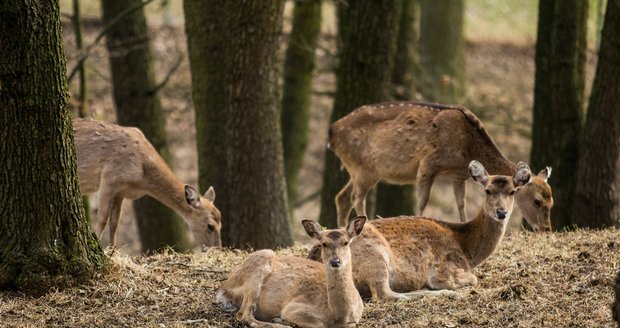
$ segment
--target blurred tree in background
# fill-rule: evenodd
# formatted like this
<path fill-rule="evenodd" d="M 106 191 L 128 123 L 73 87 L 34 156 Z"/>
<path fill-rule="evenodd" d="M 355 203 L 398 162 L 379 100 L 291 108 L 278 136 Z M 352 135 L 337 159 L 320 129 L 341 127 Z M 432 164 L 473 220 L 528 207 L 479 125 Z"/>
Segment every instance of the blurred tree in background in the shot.
<path fill-rule="evenodd" d="M 285 56 L 283 77 L 284 81 L 281 119 L 284 159 L 289 204 L 292 208 L 297 198 L 297 178 L 302 162 L 307 143 L 311 102 L 313 72 L 315 65 L 315 52 L 321 25 L 321 0 L 316 0 L 294 1 L 293 21 L 291 32 Z"/>
<path fill-rule="evenodd" d="M 420 0 L 420 38 L 419 42 L 420 74 L 418 88 L 423 96 L 427 100 L 445 103 L 461 103 L 464 99 L 466 88 L 466 80 L 463 25 L 464 17 L 464 0 L 439 1 L 433 0 Z"/>
<path fill-rule="evenodd" d="M 538 33 L 536 48 L 536 66 L 532 134 L 531 167 L 537 169 L 550 165 L 554 170 L 549 182 L 553 189 L 554 205 L 551 216 L 553 229 L 560 229 L 571 225 L 572 215 L 570 211 L 576 184 L 575 176 L 579 158 L 579 142 L 583 120 L 583 103 L 585 74 L 584 67 L 586 52 L 586 27 L 588 7 L 588 1 L 582 0 L 559 1 L 555 0 L 541 0 L 539 4 Z"/>
<path fill-rule="evenodd" d="M 243 1 L 209 1 L 187 0 L 184 5 L 193 84 L 201 186 L 212 182 L 218 195 L 218 207 L 222 213 L 222 241 L 225 246 L 244 248 L 251 247 L 258 249 L 292 245 L 292 238 L 287 219 L 287 202 L 280 125 L 278 87 L 278 52 L 282 24 L 283 0 Z"/>
<path fill-rule="evenodd" d="M 363 1 L 338 2 L 339 58 L 339 63 L 336 74 L 337 80 L 337 86 L 331 118 L 331 122 L 337 120 L 356 108 L 363 105 L 382 101 L 389 99 L 392 70 L 402 7 L 402 1 L 378 0 L 367 0 Z M 335 200 L 336 194 L 344 187 L 348 180 L 347 172 L 340 169 L 340 164 L 333 152 L 328 151 L 325 160 L 321 201 L 320 221 L 323 226 L 336 227 L 337 223 Z"/>
<path fill-rule="evenodd" d="M 587 119 L 583 133 L 578 169 L 574 172 L 570 172 L 570 178 L 576 181 L 576 191 L 572 202 L 563 206 L 568 208 L 567 213 L 571 214 L 572 222 L 580 227 L 601 228 L 614 226 L 620 228 L 620 79 L 620 0 L 608 0 L 599 53 L 599 57 L 588 108 Z"/>
<path fill-rule="evenodd" d="M 118 124 L 125 126 L 134 126 L 140 129 L 166 162 L 171 166 L 171 157 L 167 146 L 165 128 L 165 120 L 158 95 L 158 88 L 156 84 L 148 33 L 142 0 L 101 0 L 103 24 L 111 27 L 107 34 L 107 47 L 109 55 L 114 97 Z M 155 251 L 168 246 L 180 251 L 190 249 L 186 225 L 172 210 L 148 195 L 133 201 L 134 213 L 138 227 L 143 252 Z M 116 21 L 121 15 L 121 19 Z"/>
<path fill-rule="evenodd" d="M 65 57 L 62 40 L 59 5 L 56 1 L 24 1 L 8 0 L 0 2 L 0 115 L 1 136 L 0 151 L 0 210 L 0 288 L 39 294 L 52 288 L 90 280 L 106 265 L 107 261 L 96 237 L 91 231 L 82 206 L 77 173 L 76 156 L 72 134 L 71 113 L 67 105 L 68 94 Z"/>

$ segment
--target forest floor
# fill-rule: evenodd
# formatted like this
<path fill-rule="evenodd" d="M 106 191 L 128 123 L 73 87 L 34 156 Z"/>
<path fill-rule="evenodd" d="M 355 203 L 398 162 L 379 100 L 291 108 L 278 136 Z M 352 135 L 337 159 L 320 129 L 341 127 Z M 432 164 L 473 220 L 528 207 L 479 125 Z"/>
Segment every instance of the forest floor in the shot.
<path fill-rule="evenodd" d="M 618 258 L 619 230 L 561 232 L 534 234 L 520 231 L 520 215 L 516 210 L 511 219 L 512 227 L 496 253 L 474 271 L 480 280 L 477 286 L 459 290 L 458 299 L 430 298 L 394 303 L 367 303 L 360 327 L 612 327 L 609 306 L 612 300 L 611 284 L 614 276 L 620 269 Z M 242 327 L 240 323 L 214 303 L 215 292 L 229 270 L 244 259 L 247 252 L 210 249 L 190 254 L 162 254 L 145 257 L 139 256 L 140 248 L 130 202 L 125 202 L 118 239 L 120 247 L 111 257 L 113 265 L 111 272 L 84 286 L 53 292 L 39 298 L 31 298 L 14 292 L 0 292 L 0 327 L 92 327 Z M 498 145 L 511 160 L 529 159 L 532 95 L 534 77 L 534 46 L 532 42 L 499 42 L 477 39 L 467 43 L 466 55 L 468 92 L 465 104 L 480 117 Z M 168 142 L 173 155 L 173 167 L 181 179 L 195 186 L 197 182 L 194 118 L 184 33 L 181 26 L 166 27 L 158 25 L 152 27 L 156 77 L 161 80 L 179 56 L 184 58 L 178 71 L 174 73 L 159 95 L 167 117 Z M 311 138 L 300 176 L 300 200 L 314 194 L 320 187 L 326 136 L 332 101 L 328 93 L 334 91 L 335 81 L 332 71 L 335 42 L 333 34 L 323 33 L 318 54 L 318 66 L 314 81 L 315 94 L 312 99 Z M 89 60 L 89 109 L 91 118 L 115 122 L 106 50 L 101 44 L 94 48 Z M 450 220 L 458 217 L 449 182 L 439 180 L 433 189 L 427 215 Z M 279 252 L 306 255 L 309 241 L 303 234 L 299 221 L 303 218 L 316 219 L 319 211 L 318 198 L 311 198 L 296 207 L 291 222 L 297 241 L 297 246 Z M 77 55 L 70 26 L 63 23 L 69 71 L 73 69 Z M 468 194 L 468 213 L 474 215 L 481 199 L 481 190 L 471 184 Z M 99 22 L 86 20 L 86 43 L 91 43 L 100 27 Z M 595 66 L 595 56 L 589 54 L 587 70 L 589 86 Z M 76 80 L 70 83 L 72 95 L 77 91 Z M 92 196 L 90 204 L 96 204 L 96 196 Z M 72 105 L 78 104 L 73 96 Z"/>

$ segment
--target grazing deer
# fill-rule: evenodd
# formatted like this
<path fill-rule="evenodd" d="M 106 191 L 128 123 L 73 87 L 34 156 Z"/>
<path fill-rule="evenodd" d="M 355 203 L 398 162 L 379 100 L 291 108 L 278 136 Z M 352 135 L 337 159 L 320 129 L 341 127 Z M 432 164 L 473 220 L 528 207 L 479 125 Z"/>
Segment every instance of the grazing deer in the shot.
<path fill-rule="evenodd" d="M 253 253 L 240 265 L 232 271 L 217 293 L 217 301 L 223 304 L 224 309 L 230 312 L 237 310 L 236 318 L 252 326 L 289 327 L 271 321 L 303 327 L 354 327 L 361 317 L 363 310 L 363 302 L 353 283 L 350 242 L 361 233 L 367 217 L 358 217 L 351 220 L 346 228 L 323 231 L 319 224 L 310 220 L 302 220 L 306 234 L 319 241 L 319 257 L 323 264 L 300 257 L 274 255 L 272 250 L 263 250 Z"/>
<path fill-rule="evenodd" d="M 436 104 L 402 102 L 393 102 L 360 107 L 331 125 L 328 148 L 334 151 L 350 175 L 350 180 L 336 197 L 339 226 L 345 223 L 353 207 L 358 215 L 365 215 L 365 201 L 367 193 L 380 181 L 395 184 L 416 184 L 418 207 L 418 215 L 422 215 L 427 204 L 432 184 L 436 176 L 446 176 L 452 179 L 454 192 L 461 221 L 466 222 L 465 203 L 466 181 L 469 176 L 467 170 L 468 164 L 475 159 L 483 163 L 492 174 L 514 175 L 517 167 L 505 157 L 495 144 L 478 118 L 465 107 Z M 546 181 L 552 170 L 548 167 L 539 173 L 539 177 L 521 190 L 517 202 L 527 221 L 536 230 L 551 230 L 550 213 L 553 202 L 550 188 Z"/>
<path fill-rule="evenodd" d="M 178 213 L 188 224 L 198 245 L 221 246 L 220 232 L 221 224 L 221 214 L 214 204 L 215 192 L 211 186 L 202 197 L 194 187 L 183 184 L 176 176 L 139 129 L 130 127 L 123 127 L 113 124 L 83 119 L 74 119 L 73 124 L 78 166 L 78 173 L 81 191 L 86 194 L 99 191 L 97 232 L 100 238 L 109 218 L 109 228 L 110 244 L 115 247 L 116 241 L 115 236 L 119 221 L 123 199 L 134 199 L 147 195 L 153 197 Z"/>
<path fill-rule="evenodd" d="M 362 234 L 351 243 L 353 274 L 356 286 L 364 296 L 387 300 L 413 298 L 428 294 L 451 295 L 456 288 L 477 283 L 477 279 L 472 270 L 490 256 L 496 249 L 503 237 L 508 220 L 512 212 L 515 192 L 530 181 L 531 173 L 527 165 L 520 162 L 514 176 L 489 175 L 480 162 L 472 161 L 469 166 L 470 176 L 478 183 L 483 186 L 486 194 L 485 200 L 476 217 L 466 223 L 453 223 L 421 217 L 399 217 L 374 220 L 367 224 Z M 309 258 L 316 260 L 320 249 L 317 244 L 310 252 Z"/>

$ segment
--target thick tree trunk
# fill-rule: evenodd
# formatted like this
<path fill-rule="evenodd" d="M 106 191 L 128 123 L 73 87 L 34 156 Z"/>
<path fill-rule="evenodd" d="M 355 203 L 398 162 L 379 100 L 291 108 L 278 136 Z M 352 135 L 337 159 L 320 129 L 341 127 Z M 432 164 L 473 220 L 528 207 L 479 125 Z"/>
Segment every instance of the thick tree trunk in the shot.
<path fill-rule="evenodd" d="M 464 0 L 439 1 L 433 0 L 420 0 L 421 13 L 420 20 L 420 35 L 419 48 L 421 75 L 419 81 L 419 90 L 427 100 L 450 103 L 460 103 L 464 98 L 466 87 L 463 26 Z"/>
<path fill-rule="evenodd" d="M 119 125 L 138 127 L 166 161 L 170 164 L 170 155 L 166 145 L 165 123 L 159 99 L 155 90 L 156 86 L 145 16 L 142 8 L 126 16 L 111 29 L 107 36 L 107 46 L 110 56 L 110 66 L 112 74 L 114 95 L 117 117 Z M 176 250 L 186 250 L 190 248 L 186 225 L 172 210 L 152 198 L 146 196 L 134 201 L 133 207 L 140 234 L 143 252 L 155 251 L 169 245 Z M 103 22 L 107 24 L 123 12 L 140 4 L 142 0 L 102 0 Z"/>
<path fill-rule="evenodd" d="M 103 268 L 107 262 L 96 236 L 91 232 L 82 207 L 77 174 L 76 157 L 72 136 L 71 115 L 67 105 L 66 63 L 63 49 L 58 2 L 7 0 L 0 2 L 0 90 L 0 166 L 0 262 L 0 288 L 20 289 L 26 292 L 39 294 L 54 286 L 60 286 L 93 278 L 96 272 Z"/>
<path fill-rule="evenodd" d="M 372 1 L 362 1 L 338 2 L 339 38 L 339 66 L 337 70 L 337 87 L 331 121 L 335 121 L 361 105 L 374 103 L 389 99 L 390 83 L 402 6 L 401 1 L 374 0 Z M 326 155 L 324 170 L 320 220 L 321 224 L 328 227 L 337 227 L 336 209 L 334 200 L 337 193 L 344 187 L 348 180 L 348 175 L 345 170 L 340 171 L 340 165 L 334 153 L 328 151 Z"/>
<path fill-rule="evenodd" d="M 402 100 L 411 100 L 414 94 L 416 78 L 419 74 L 418 69 L 418 59 L 417 50 L 419 18 L 418 4 L 417 0 L 404 0 L 402 3 L 403 8 L 401 14 L 394 65 L 392 72 L 392 95 L 395 99 Z M 375 209 L 375 214 L 384 217 L 389 217 L 401 215 L 409 215 L 414 214 L 414 190 L 412 185 L 404 186 L 392 185 L 381 183 L 377 186 Z"/>
<path fill-rule="evenodd" d="M 588 1 L 579 0 L 563 1 L 540 1 L 539 11 L 538 34 L 536 49 L 536 67 L 532 135 L 531 167 L 540 168 L 550 165 L 553 169 L 553 176 L 548 180 L 553 189 L 555 203 L 551 216 L 553 228 L 559 230 L 572 224 L 570 211 L 576 179 L 574 178 L 579 158 L 579 141 L 583 118 L 584 69 L 586 44 L 586 26 Z"/>
<path fill-rule="evenodd" d="M 211 182 L 218 192 L 218 206 L 223 216 L 222 239 L 224 245 L 236 247 L 270 248 L 292 245 L 292 240 L 287 219 L 287 203 L 281 138 L 277 79 L 278 75 L 278 60 L 277 51 L 280 39 L 283 5 L 282 0 L 256 1 L 208 1 L 201 3 L 191 0 L 185 2 L 186 29 L 192 70 L 193 92 L 196 109 L 196 123 L 201 181 Z"/>
<path fill-rule="evenodd" d="M 620 102 L 620 49 L 620 0 L 609 0 L 605 17 L 597 69 L 590 98 L 584 135 L 576 178 L 576 190 L 572 208 L 573 222 L 581 227 L 601 228 L 613 226 L 620 227 L 620 110 L 617 106 Z M 576 172 L 571 172 L 574 178 Z"/>
<path fill-rule="evenodd" d="M 297 197 L 297 178 L 307 143 L 308 122 L 309 122 L 312 88 L 312 81 L 315 57 L 315 51 L 321 23 L 321 0 L 310 0 L 308 1 L 295 1 L 293 25 L 285 57 L 284 68 L 284 80 L 281 119 L 284 159 L 289 205 L 293 204 Z"/>

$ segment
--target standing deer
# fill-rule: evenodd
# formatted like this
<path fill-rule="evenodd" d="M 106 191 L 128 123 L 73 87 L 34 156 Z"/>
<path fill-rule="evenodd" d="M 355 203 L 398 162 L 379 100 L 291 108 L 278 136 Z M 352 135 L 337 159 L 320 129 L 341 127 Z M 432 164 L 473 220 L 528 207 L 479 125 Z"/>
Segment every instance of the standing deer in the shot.
<path fill-rule="evenodd" d="M 303 227 L 309 236 L 319 241 L 321 263 L 298 257 L 276 255 L 270 250 L 263 250 L 253 253 L 240 265 L 232 271 L 217 293 L 217 301 L 223 304 L 225 310 L 230 312 L 238 310 L 237 319 L 253 326 L 286 327 L 282 323 L 303 327 L 354 327 L 361 317 L 363 310 L 363 302 L 353 283 L 350 243 L 362 232 L 367 217 L 358 217 L 351 220 L 346 228 L 323 231 L 319 224 L 310 220 L 302 220 Z"/>
<path fill-rule="evenodd" d="M 399 217 L 374 220 L 367 224 L 362 234 L 351 243 L 353 274 L 356 286 L 364 296 L 387 300 L 415 298 L 427 294 L 451 295 L 456 288 L 477 283 L 477 278 L 471 271 L 490 256 L 496 249 L 503 237 L 507 223 L 513 208 L 515 192 L 530 181 L 531 173 L 527 165 L 520 162 L 514 176 L 489 175 L 480 162 L 472 161 L 469 166 L 470 176 L 478 183 L 483 186 L 486 194 L 485 200 L 476 217 L 466 223 L 453 223 L 421 217 Z M 319 248 L 317 244 L 310 252 L 309 258 L 317 260 Z"/>
<path fill-rule="evenodd" d="M 110 245 L 116 246 L 115 236 L 119 221 L 123 199 L 134 199 L 147 195 L 153 197 L 178 213 L 188 224 L 198 245 L 221 246 L 220 232 L 221 224 L 221 214 L 214 204 L 215 192 L 211 186 L 202 197 L 194 187 L 183 184 L 176 176 L 139 129 L 130 127 L 123 127 L 113 124 L 83 119 L 74 119 L 73 124 L 78 166 L 78 173 L 81 191 L 86 194 L 99 191 L 97 232 L 100 238 L 109 218 L 109 227 Z"/>
<path fill-rule="evenodd" d="M 476 158 L 493 174 L 514 175 L 517 167 L 505 157 L 495 144 L 478 118 L 465 107 L 426 103 L 394 102 L 360 107 L 331 125 L 328 148 L 334 151 L 350 175 L 350 180 L 336 197 L 339 226 L 345 223 L 353 207 L 358 215 L 365 215 L 365 201 L 367 193 L 380 181 L 395 184 L 416 184 L 418 207 L 418 214 L 422 215 L 427 204 L 432 184 L 436 176 L 445 176 L 453 180 L 453 188 L 461 222 L 466 222 L 465 204 L 466 182 L 469 176 L 467 171 L 468 163 Z M 552 170 L 547 166 L 531 183 L 520 190 L 517 202 L 527 221 L 535 231 L 551 230 L 550 211 L 553 204 L 551 189 L 547 182 Z"/>

